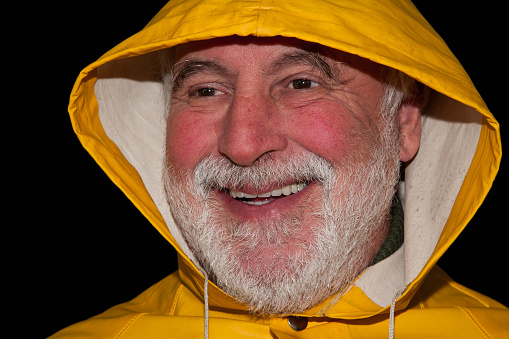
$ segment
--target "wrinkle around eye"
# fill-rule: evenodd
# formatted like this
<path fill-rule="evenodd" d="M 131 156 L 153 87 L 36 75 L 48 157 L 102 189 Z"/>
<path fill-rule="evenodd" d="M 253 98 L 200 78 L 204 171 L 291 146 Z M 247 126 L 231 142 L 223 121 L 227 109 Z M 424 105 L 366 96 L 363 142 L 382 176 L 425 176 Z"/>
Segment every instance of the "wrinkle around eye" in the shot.
<path fill-rule="evenodd" d="M 222 109 L 231 103 L 233 92 L 228 88 L 223 87 L 225 86 L 204 84 L 189 88 L 186 92 L 180 99 L 187 105 L 191 107 L 207 107 L 207 110 L 214 108 L 215 109 Z"/>
<path fill-rule="evenodd" d="M 231 87 L 226 84 L 215 82 L 200 82 L 202 83 L 191 84 L 188 86 L 186 91 L 188 96 L 193 97 L 193 96 L 202 97 L 222 95 L 230 93 L 233 91 Z"/>
<path fill-rule="evenodd" d="M 345 88 L 339 84 L 332 84 L 324 81 L 307 78 L 301 78 L 299 77 L 287 82 L 286 85 L 272 92 L 272 98 L 278 102 L 283 106 L 289 108 L 299 108 L 317 103 L 323 101 L 343 101 L 345 98 Z M 296 81 L 310 81 L 300 85 L 308 85 L 301 88 L 294 88 Z"/>

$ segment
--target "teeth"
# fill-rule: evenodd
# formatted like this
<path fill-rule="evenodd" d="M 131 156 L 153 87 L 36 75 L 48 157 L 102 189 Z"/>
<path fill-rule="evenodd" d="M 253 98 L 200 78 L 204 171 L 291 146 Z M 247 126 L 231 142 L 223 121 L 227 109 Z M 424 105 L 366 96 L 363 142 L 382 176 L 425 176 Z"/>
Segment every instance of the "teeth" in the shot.
<path fill-rule="evenodd" d="M 272 191 L 257 195 L 249 194 L 242 192 L 230 190 L 229 195 L 233 198 L 246 198 L 250 199 L 257 198 L 267 198 L 273 196 L 280 196 L 282 195 L 287 196 L 298 192 L 305 188 L 308 185 L 305 183 L 295 183 Z M 262 202 L 246 201 L 246 203 L 256 205 L 260 205 L 264 203 Z"/>
<path fill-rule="evenodd" d="M 291 188 L 292 193 L 296 193 L 301 190 L 298 189 L 298 185 L 297 184 L 293 184 L 292 183 Z"/>
<path fill-rule="evenodd" d="M 272 196 L 281 196 L 282 194 L 282 189 L 277 189 L 273 191 L 272 192 Z"/>
<path fill-rule="evenodd" d="M 291 193 L 292 195 L 292 190 L 291 185 L 289 185 L 282 188 L 282 194 L 286 196 L 290 195 Z"/>

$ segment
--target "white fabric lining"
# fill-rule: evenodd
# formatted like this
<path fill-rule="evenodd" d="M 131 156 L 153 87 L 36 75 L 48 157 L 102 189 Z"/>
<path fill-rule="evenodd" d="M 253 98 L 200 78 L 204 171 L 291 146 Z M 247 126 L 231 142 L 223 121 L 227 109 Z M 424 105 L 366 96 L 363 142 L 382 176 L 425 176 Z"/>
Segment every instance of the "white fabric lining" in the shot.
<path fill-rule="evenodd" d="M 163 87 L 158 74 L 158 54 L 154 52 L 142 56 L 116 60 L 98 68 L 98 76 L 95 88 L 95 92 L 99 105 L 99 115 L 105 131 L 108 136 L 117 146 L 125 157 L 138 171 L 152 199 L 156 205 L 172 235 L 187 256 L 201 269 L 176 226 L 169 210 L 162 182 L 162 177 L 166 135 L 165 106 Z"/>
<path fill-rule="evenodd" d="M 385 307 L 389 305 L 394 295 L 416 278 L 432 254 L 458 194 L 475 152 L 481 128 L 481 115 L 471 108 L 436 92 L 432 91 L 427 109 L 422 118 L 421 146 L 416 157 L 407 167 L 405 175 L 403 202 L 404 206 L 404 246 L 391 256 L 374 266 L 369 267 L 355 283 L 371 300 L 380 306 Z"/>

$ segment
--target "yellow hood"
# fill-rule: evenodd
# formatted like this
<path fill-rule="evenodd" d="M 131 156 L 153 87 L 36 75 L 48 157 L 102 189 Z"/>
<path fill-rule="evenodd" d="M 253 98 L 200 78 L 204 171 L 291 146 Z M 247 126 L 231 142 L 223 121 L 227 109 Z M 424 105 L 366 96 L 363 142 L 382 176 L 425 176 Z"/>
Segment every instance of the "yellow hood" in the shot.
<path fill-rule="evenodd" d="M 428 109 L 424 114 L 421 147 L 416 157 L 406 169 L 403 196 L 405 215 L 405 241 L 403 246 L 390 257 L 364 271 L 341 298 L 333 297 L 305 314 L 347 319 L 362 318 L 388 311 L 394 296 L 401 294 L 396 309 L 402 309 L 406 306 L 425 277 L 473 216 L 488 192 L 499 168 L 501 156 L 501 143 L 498 123 L 488 109 L 460 64 L 439 36 L 408 0 L 351 0 L 347 1 L 303 0 L 284 1 L 272 0 L 235 1 L 219 0 L 171 0 L 144 29 L 118 45 L 82 71 L 72 91 L 69 107 L 73 127 L 83 145 L 106 173 L 155 227 L 178 250 L 180 278 L 195 295 L 203 296 L 203 276 L 173 222 L 164 196 L 161 178 L 164 148 L 164 96 L 158 74 L 158 51 L 187 42 L 231 35 L 277 36 L 294 37 L 358 55 L 404 72 L 432 89 Z M 216 286 L 208 284 L 209 305 L 218 309 L 245 309 Z"/>

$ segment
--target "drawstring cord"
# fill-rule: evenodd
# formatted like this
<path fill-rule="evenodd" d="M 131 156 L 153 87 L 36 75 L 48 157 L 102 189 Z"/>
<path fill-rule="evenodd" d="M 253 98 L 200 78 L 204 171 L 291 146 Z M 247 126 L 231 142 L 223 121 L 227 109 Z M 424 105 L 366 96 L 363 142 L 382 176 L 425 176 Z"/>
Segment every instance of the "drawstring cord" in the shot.
<path fill-rule="evenodd" d="M 204 339 L 208 339 L 209 325 L 209 316 L 208 293 L 208 275 L 204 272 Z M 395 323 L 395 310 L 397 299 L 403 294 L 407 287 L 404 288 L 397 292 L 394 296 L 391 303 L 390 312 L 389 335 L 389 339 L 394 339 Z"/>
<path fill-rule="evenodd" d="M 395 321 L 394 316 L 397 299 L 403 294 L 406 289 L 406 287 L 404 287 L 404 288 L 397 292 L 394 296 L 391 303 L 390 312 L 389 334 L 389 339 L 394 339 L 394 334 L 395 328 L 394 330 L 395 325 Z"/>
<path fill-rule="evenodd" d="M 209 325 L 209 314 L 208 295 L 208 276 L 206 272 L 204 272 L 204 339 L 208 339 Z"/>

